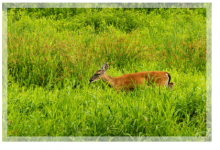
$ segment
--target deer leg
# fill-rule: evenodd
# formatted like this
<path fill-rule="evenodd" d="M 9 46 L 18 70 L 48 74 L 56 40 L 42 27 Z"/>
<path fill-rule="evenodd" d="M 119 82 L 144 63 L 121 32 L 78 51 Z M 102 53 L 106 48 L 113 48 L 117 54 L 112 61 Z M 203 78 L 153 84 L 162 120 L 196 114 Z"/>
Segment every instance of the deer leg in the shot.
<path fill-rule="evenodd" d="M 170 87 L 170 90 L 172 90 L 174 85 L 174 82 L 170 82 L 169 84 L 168 82 L 168 86 Z"/>

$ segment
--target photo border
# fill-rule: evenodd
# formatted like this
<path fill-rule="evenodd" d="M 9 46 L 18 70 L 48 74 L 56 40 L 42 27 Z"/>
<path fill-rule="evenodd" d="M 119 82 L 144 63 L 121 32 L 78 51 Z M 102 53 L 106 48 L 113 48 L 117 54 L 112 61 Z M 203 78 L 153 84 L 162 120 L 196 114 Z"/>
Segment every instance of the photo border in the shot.
<path fill-rule="evenodd" d="M 143 142 L 161 141 L 165 142 L 172 141 L 187 142 L 195 141 L 212 142 L 212 81 L 212 59 L 211 61 L 212 45 L 212 3 L 2 3 L 2 64 L 2 141 L 41 141 L 56 142 L 60 141 L 64 142 L 71 141 L 77 142 L 100 141 L 112 141 L 130 142 L 135 141 L 133 142 L 145 141 Z M 207 91 L 206 112 L 207 110 L 206 119 L 207 119 L 206 126 L 206 136 L 202 137 L 191 137 L 181 136 L 183 137 L 175 136 L 162 136 L 158 137 L 154 136 L 147 137 L 125 136 L 127 137 L 121 136 L 80 136 L 82 137 L 76 136 L 49 137 L 36 136 L 32 137 L 12 136 L 7 136 L 7 8 L 206 8 L 206 19 L 207 55 L 206 71 L 207 79 Z"/>

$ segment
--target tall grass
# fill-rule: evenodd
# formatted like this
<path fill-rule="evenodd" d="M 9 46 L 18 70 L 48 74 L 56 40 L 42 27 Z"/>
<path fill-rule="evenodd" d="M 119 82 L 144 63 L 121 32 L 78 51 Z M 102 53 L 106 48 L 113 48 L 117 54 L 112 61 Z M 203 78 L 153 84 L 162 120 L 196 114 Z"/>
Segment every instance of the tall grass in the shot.
<path fill-rule="evenodd" d="M 78 81 L 81 78 L 88 78 L 87 72 L 94 71 L 96 66 L 106 62 L 115 67 L 122 68 L 131 64 L 146 61 L 150 63 L 156 61 L 164 68 L 179 68 L 179 71 L 185 71 L 189 68 L 197 70 L 205 71 L 206 55 L 206 34 L 205 19 L 202 15 L 198 14 L 191 10 L 185 9 L 163 9 L 155 11 L 147 15 L 143 12 L 137 11 L 128 11 L 109 9 L 104 9 L 100 12 L 95 9 L 85 9 L 87 13 L 82 13 L 64 18 L 53 20 L 53 18 L 56 14 L 45 17 L 34 17 L 34 12 L 29 16 L 27 11 L 18 10 L 15 15 L 13 8 L 8 14 L 8 71 L 15 79 L 24 85 L 36 84 L 39 85 L 48 85 L 62 81 L 67 78 L 74 78 Z M 138 27 L 134 27 L 135 25 L 128 26 L 123 20 L 127 20 L 131 25 L 138 21 Z M 108 23 L 112 19 L 117 19 L 116 23 Z M 98 21 L 93 17 L 97 15 Z M 127 28 L 131 31 L 126 33 Z M 102 25 L 95 27 L 101 23 Z M 123 25 L 128 27 L 120 27 Z"/>
<path fill-rule="evenodd" d="M 205 9 L 115 9 L 111 8 L 95 9 L 46 9 L 10 9 L 7 14 L 8 74 L 8 106 L 7 110 L 8 128 L 8 135 L 13 136 L 137 136 L 206 136 L 206 56 L 211 54 L 206 53 L 206 22 Z M 104 63 L 108 63 L 110 67 L 107 73 L 112 76 L 118 76 L 126 73 L 155 70 L 168 71 L 171 75 L 171 80 L 176 83 L 173 92 L 163 88 L 141 88 L 127 94 L 121 92 L 118 96 L 114 90 L 108 87 L 100 81 L 87 86 L 89 79 Z"/>
<path fill-rule="evenodd" d="M 168 89 L 152 88 L 136 90 L 127 94 L 121 92 L 119 95 L 110 88 L 105 86 L 99 86 L 99 83 L 95 83 L 89 87 L 85 82 L 82 88 L 75 88 L 71 85 L 59 90 L 48 91 L 41 87 L 37 88 L 30 87 L 28 88 L 24 87 L 20 88 L 18 84 L 14 84 L 8 90 L 8 135 L 15 136 L 102 136 L 184 136 L 206 136 L 206 92 L 204 88 L 206 85 L 204 81 L 205 79 L 201 73 L 195 75 L 189 74 L 192 76 L 186 75 L 182 78 L 177 71 L 173 71 L 174 80 L 178 82 L 175 91 L 169 91 Z"/>

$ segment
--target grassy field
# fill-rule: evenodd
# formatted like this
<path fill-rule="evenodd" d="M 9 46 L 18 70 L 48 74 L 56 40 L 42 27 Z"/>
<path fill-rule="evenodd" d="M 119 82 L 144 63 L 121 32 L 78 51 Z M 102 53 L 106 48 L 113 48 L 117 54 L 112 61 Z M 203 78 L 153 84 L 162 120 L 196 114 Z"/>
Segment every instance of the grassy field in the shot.
<path fill-rule="evenodd" d="M 207 121 L 206 117 L 207 91 L 206 84 L 207 78 L 206 71 L 207 57 L 211 53 L 207 53 L 206 44 L 206 9 L 167 9 L 163 8 L 157 9 L 128 9 L 122 8 L 84 9 L 80 8 L 74 9 L 45 8 L 37 9 L 9 9 L 7 15 L 7 136 L 137 136 L 141 137 L 150 136 L 207 136 Z M 105 63 L 109 64 L 108 74 L 115 77 L 123 74 L 144 71 L 168 71 L 171 75 L 171 82 L 176 82 L 173 90 L 152 87 L 136 89 L 132 92 L 126 93 L 122 92 L 118 94 L 114 89 L 110 88 L 101 81 L 95 82 L 88 85 L 88 80 Z"/>

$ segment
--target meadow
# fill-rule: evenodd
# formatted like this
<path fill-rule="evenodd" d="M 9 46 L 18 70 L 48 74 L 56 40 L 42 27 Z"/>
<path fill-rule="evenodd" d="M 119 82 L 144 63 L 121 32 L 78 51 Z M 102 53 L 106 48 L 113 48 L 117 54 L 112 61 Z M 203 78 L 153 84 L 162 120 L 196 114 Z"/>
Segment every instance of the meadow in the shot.
<path fill-rule="evenodd" d="M 207 131 L 207 69 L 208 58 L 211 54 L 207 52 L 206 17 L 206 9 L 200 8 L 195 9 L 183 8 L 144 8 L 140 9 L 130 8 L 62 8 L 10 8 L 7 13 L 7 136 L 35 136 L 136 136 L 140 137 L 161 136 L 188 136 L 205 137 L 211 131 Z M 101 81 L 94 82 L 88 85 L 88 81 L 93 74 L 102 67 L 104 63 L 109 63 L 109 69 L 106 73 L 111 76 L 115 77 L 123 74 L 144 71 L 168 71 L 171 75 L 171 82 L 175 82 L 174 90 L 156 87 L 140 88 L 128 93 L 120 92 L 119 94 Z"/>

